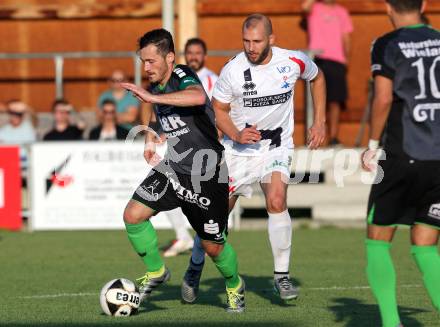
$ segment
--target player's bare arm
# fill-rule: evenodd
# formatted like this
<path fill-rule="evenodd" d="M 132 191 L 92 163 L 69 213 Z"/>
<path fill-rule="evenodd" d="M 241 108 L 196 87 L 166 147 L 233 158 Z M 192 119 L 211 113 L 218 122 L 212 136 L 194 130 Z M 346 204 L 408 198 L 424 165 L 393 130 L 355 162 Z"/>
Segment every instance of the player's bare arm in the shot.
<path fill-rule="evenodd" d="M 377 147 L 390 111 L 393 97 L 393 82 L 388 78 L 379 75 L 374 78 L 374 89 L 375 95 L 373 101 L 370 128 L 370 139 L 377 145 L 373 146 L 369 146 L 367 150 L 362 153 L 362 166 L 365 171 L 373 171 L 375 168 L 374 160 L 376 155 Z"/>
<path fill-rule="evenodd" d="M 171 93 L 161 94 L 153 94 L 144 89 L 143 88 L 131 83 L 121 83 L 122 87 L 131 92 L 140 100 L 144 102 L 156 104 L 164 104 L 181 107 L 203 105 L 206 100 L 206 96 L 204 91 L 201 85 L 194 85 L 190 86 L 183 90 Z"/>
<path fill-rule="evenodd" d="M 324 142 L 326 135 L 326 93 L 326 87 L 324 74 L 319 69 L 317 76 L 310 82 L 311 86 L 311 91 L 314 107 L 314 122 L 309 130 L 308 139 L 308 145 L 310 149 L 316 149 L 321 146 Z"/>
<path fill-rule="evenodd" d="M 255 125 L 247 128 L 242 129 L 241 131 L 236 127 L 231 118 L 229 114 L 230 108 L 230 104 L 223 103 L 214 98 L 213 97 L 212 103 L 216 116 L 216 123 L 218 128 L 221 132 L 225 134 L 235 142 L 243 144 L 252 144 L 259 141 L 261 138 L 261 133 L 257 130 Z"/>

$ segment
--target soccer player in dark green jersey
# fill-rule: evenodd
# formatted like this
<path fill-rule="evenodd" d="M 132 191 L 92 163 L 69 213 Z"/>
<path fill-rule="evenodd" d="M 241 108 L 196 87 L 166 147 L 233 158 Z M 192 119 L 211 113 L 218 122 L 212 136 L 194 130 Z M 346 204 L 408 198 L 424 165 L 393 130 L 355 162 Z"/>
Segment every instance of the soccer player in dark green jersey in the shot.
<path fill-rule="evenodd" d="M 209 100 L 196 74 L 185 65 L 175 65 L 175 57 L 174 46 L 171 34 L 162 28 L 147 33 L 139 39 L 139 54 L 144 66 L 144 70 L 151 85 L 148 91 L 133 84 L 121 83 L 121 86 L 130 91 L 142 101 L 153 104 L 156 116 L 167 139 L 168 149 L 164 160 L 158 161 L 151 132 L 147 134 L 147 146 L 145 154 L 148 161 L 156 165 L 137 189 L 124 211 L 124 220 L 129 240 L 146 265 L 147 273 L 140 280 L 142 294 L 147 297 L 153 289 L 170 278 L 169 270 L 165 266 L 159 254 L 156 233 L 149 219 L 158 212 L 180 207 L 201 240 L 206 253 L 211 257 L 217 268 L 225 279 L 227 292 L 228 312 L 242 312 L 244 308 L 244 282 L 239 275 L 236 255 L 231 245 L 226 241 L 225 234 L 228 217 L 228 172 L 223 157 L 223 147 L 218 140 L 214 113 Z"/>
<path fill-rule="evenodd" d="M 387 160 L 381 160 L 380 167 L 383 174 L 377 174 L 384 179 L 371 187 L 368 209 L 368 227 L 366 244 L 367 260 L 367 275 L 369 283 L 378 303 L 384 327 L 402 326 L 398 311 L 396 297 L 396 275 L 390 253 L 391 242 L 398 225 L 411 225 L 411 252 L 423 277 L 424 284 L 435 308 L 440 311 L 440 259 L 437 246 L 440 226 L 440 33 L 429 26 L 423 24 L 421 17 L 425 3 L 421 0 L 387 0 L 387 11 L 396 30 L 381 37 L 375 41 L 372 51 L 372 71 L 375 83 L 369 147 L 362 157 L 364 169 L 372 171 L 375 165 L 373 159 L 376 154 L 380 137 L 384 133 L 384 149 Z"/>

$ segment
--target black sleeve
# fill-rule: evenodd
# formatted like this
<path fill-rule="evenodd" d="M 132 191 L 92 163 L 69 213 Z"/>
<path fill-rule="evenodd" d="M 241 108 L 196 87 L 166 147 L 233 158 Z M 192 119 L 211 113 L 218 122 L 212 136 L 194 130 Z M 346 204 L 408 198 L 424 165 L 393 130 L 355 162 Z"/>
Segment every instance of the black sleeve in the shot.
<path fill-rule="evenodd" d="M 371 54 L 371 69 L 373 77 L 378 75 L 386 77 L 390 79 L 394 79 L 395 70 L 392 64 L 394 61 L 392 47 L 392 43 L 389 37 L 385 36 L 376 40 L 373 44 Z"/>
<path fill-rule="evenodd" d="M 46 141 L 52 140 L 52 131 L 47 132 L 43 137 L 43 140 Z"/>
<path fill-rule="evenodd" d="M 84 130 L 79 129 L 78 127 L 74 126 L 74 131 L 75 139 L 80 140 L 84 139 L 83 138 L 83 134 Z"/>
<path fill-rule="evenodd" d="M 118 125 L 116 125 L 116 138 L 119 140 L 125 140 L 127 138 L 129 131 L 126 129 Z"/>
<path fill-rule="evenodd" d="M 183 90 L 187 88 L 188 86 L 197 85 L 201 85 L 201 83 L 199 79 L 195 73 L 188 66 L 184 65 L 178 65 L 174 68 L 173 73 L 176 75 L 179 82 L 179 90 Z"/>
<path fill-rule="evenodd" d="M 99 135 L 101 130 L 100 126 L 98 126 L 94 128 L 90 131 L 89 136 L 89 140 L 97 140 L 99 139 Z"/>

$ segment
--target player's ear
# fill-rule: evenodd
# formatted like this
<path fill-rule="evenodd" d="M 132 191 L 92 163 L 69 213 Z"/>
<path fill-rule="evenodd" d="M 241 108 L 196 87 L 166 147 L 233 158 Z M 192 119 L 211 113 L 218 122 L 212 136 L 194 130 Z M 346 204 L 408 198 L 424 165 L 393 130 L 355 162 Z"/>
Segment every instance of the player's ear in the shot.
<path fill-rule="evenodd" d="M 269 36 L 269 43 L 272 47 L 275 43 L 275 36 L 276 35 L 272 34 L 270 35 Z"/>
<path fill-rule="evenodd" d="M 173 64 L 175 60 L 175 54 L 173 52 L 169 52 L 166 56 L 165 61 L 166 59 L 167 64 Z"/>
<path fill-rule="evenodd" d="M 393 10 L 393 9 L 389 3 L 387 2 L 385 3 L 387 14 L 388 16 L 392 16 Z"/>
<path fill-rule="evenodd" d="M 422 4 L 420 12 L 422 15 L 425 11 L 426 7 L 426 1 L 424 1 L 426 0 L 422 1 Z"/>

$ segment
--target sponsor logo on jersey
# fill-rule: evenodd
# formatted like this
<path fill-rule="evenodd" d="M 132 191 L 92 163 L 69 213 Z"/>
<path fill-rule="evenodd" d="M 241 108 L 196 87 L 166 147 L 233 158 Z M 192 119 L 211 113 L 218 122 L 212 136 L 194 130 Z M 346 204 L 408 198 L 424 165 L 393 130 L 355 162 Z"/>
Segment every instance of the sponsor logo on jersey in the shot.
<path fill-rule="evenodd" d="M 284 81 L 282 86 L 280 87 L 283 88 L 287 89 L 291 87 L 291 84 L 286 81 Z"/>
<path fill-rule="evenodd" d="M 429 216 L 436 219 L 440 219 L 440 203 L 436 203 L 438 204 L 433 204 L 429 209 L 428 216 Z"/>
<path fill-rule="evenodd" d="M 245 82 L 242 87 L 245 91 L 243 92 L 243 96 L 245 96 L 256 95 L 258 91 L 254 90 L 256 88 L 256 84 L 252 81 L 252 77 L 251 73 L 250 68 L 243 72 Z"/>
<path fill-rule="evenodd" d="M 175 71 L 174 72 L 181 78 L 184 78 L 182 77 L 186 76 L 186 74 L 181 68 L 177 68 L 173 70 Z"/>
<path fill-rule="evenodd" d="M 291 66 L 280 66 L 282 67 L 277 67 L 277 71 L 281 74 L 286 74 L 291 72 Z"/>
<path fill-rule="evenodd" d="M 245 98 L 243 99 L 244 103 L 244 107 L 258 107 L 271 106 L 281 104 L 286 102 L 290 99 L 292 95 L 292 91 L 288 91 L 288 92 L 280 94 L 266 96 L 254 98 Z"/>
<path fill-rule="evenodd" d="M 209 220 L 209 222 L 204 224 L 204 231 L 208 234 L 213 234 L 211 235 L 217 234 L 216 237 L 217 238 L 221 238 L 221 233 L 220 236 L 217 236 L 219 233 L 220 232 L 218 223 L 214 223 L 214 221 L 213 220 Z"/>
<path fill-rule="evenodd" d="M 192 203 L 203 209 L 208 210 L 209 205 L 211 204 L 211 200 L 205 197 L 201 196 L 199 194 L 185 188 L 177 181 L 173 178 L 169 176 L 169 179 L 176 194 L 178 198 L 186 202 Z"/>
<path fill-rule="evenodd" d="M 186 134 L 190 132 L 190 128 L 187 125 L 181 118 L 179 115 L 175 114 L 167 116 L 160 116 L 160 120 L 161 124 L 163 130 L 169 139 L 170 138 L 180 136 Z"/>
<path fill-rule="evenodd" d="M 440 110 L 440 103 L 427 103 L 423 104 L 419 104 L 415 106 L 413 111 L 414 119 L 418 122 L 423 122 L 427 120 L 434 121 L 436 120 L 435 117 L 436 110 Z"/>

